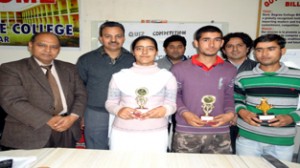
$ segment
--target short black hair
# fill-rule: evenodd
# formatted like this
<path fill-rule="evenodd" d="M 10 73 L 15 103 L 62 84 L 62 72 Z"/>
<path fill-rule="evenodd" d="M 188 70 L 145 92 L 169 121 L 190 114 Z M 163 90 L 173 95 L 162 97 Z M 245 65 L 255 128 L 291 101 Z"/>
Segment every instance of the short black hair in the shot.
<path fill-rule="evenodd" d="M 164 44 L 163 42 L 163 47 L 166 48 L 167 48 L 170 43 L 175 41 L 179 41 L 184 45 L 182 46 L 186 47 L 186 42 L 187 44 L 185 37 L 178 35 L 173 35 L 165 39 Z"/>
<path fill-rule="evenodd" d="M 230 40 L 232 38 L 240 38 L 246 46 L 248 48 L 249 48 L 247 52 L 247 57 L 250 53 L 253 45 L 253 41 L 252 39 L 248 34 L 241 32 L 233 32 L 235 33 L 230 33 L 228 34 L 223 37 L 224 43 L 221 49 L 222 54 L 223 58 L 227 59 L 227 55 L 222 51 L 225 49 L 226 45 Z"/>
<path fill-rule="evenodd" d="M 277 43 L 280 47 L 281 48 L 285 48 L 286 42 L 285 38 L 284 38 L 281 36 L 277 34 L 266 34 L 261 36 L 256 39 L 255 38 L 254 45 L 253 45 L 255 49 L 257 45 L 260 42 L 271 42 L 276 41 Z"/>
<path fill-rule="evenodd" d="M 119 27 L 123 32 L 125 35 L 125 29 L 123 25 L 121 23 L 113 21 L 107 21 L 105 22 L 101 25 L 99 29 L 99 32 L 100 38 L 103 34 L 102 33 L 105 28 L 110 27 Z"/>
<path fill-rule="evenodd" d="M 222 32 L 218 27 L 210 25 L 206 26 L 200 28 L 195 32 L 194 36 L 194 40 L 199 40 L 201 37 L 203 33 L 210 32 L 217 32 L 221 34 L 221 37 L 223 37 L 223 33 Z"/>

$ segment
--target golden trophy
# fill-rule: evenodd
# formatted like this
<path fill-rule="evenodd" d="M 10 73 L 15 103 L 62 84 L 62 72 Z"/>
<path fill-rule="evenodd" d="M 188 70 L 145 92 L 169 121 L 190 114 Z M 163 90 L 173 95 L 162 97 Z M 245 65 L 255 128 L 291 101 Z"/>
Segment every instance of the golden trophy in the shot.
<path fill-rule="evenodd" d="M 261 98 L 261 100 L 260 104 L 255 107 L 263 112 L 259 114 L 258 113 L 258 117 L 261 121 L 262 119 L 262 125 L 268 125 L 268 120 L 275 118 L 275 115 L 271 113 L 268 113 L 268 112 L 272 107 L 273 106 L 269 104 L 266 98 Z"/>
<path fill-rule="evenodd" d="M 144 113 L 148 111 L 148 108 L 145 107 L 145 105 L 147 102 L 147 98 L 145 97 L 148 93 L 148 89 L 144 87 L 138 89 L 136 89 L 136 93 L 137 97 L 136 96 L 136 101 L 138 105 L 139 106 L 135 109 L 138 111 L 142 113 Z"/>
<path fill-rule="evenodd" d="M 205 121 L 209 121 L 213 120 L 213 116 L 209 116 L 209 114 L 213 111 L 214 107 L 214 104 L 216 100 L 216 97 L 212 95 L 207 95 L 203 96 L 201 100 L 202 104 L 202 106 L 201 106 L 203 110 L 203 111 L 205 114 L 205 116 L 201 116 L 201 120 Z"/>

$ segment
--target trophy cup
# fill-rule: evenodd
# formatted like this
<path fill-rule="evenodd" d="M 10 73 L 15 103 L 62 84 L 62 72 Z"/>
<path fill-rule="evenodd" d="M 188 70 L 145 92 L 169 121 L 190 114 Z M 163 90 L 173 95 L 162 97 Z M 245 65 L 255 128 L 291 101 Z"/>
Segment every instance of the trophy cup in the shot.
<path fill-rule="evenodd" d="M 214 104 L 216 100 L 216 97 L 212 95 L 207 95 L 203 96 L 201 100 L 202 104 L 202 106 L 201 106 L 205 114 L 205 116 L 201 116 L 201 120 L 205 121 L 209 121 L 213 120 L 213 116 L 209 116 L 209 115 L 212 111 L 214 108 Z"/>
<path fill-rule="evenodd" d="M 259 113 L 258 116 L 259 119 L 262 120 L 261 126 L 262 125 L 268 125 L 268 120 L 275 118 L 275 115 L 271 113 L 268 113 L 268 112 L 272 107 L 273 106 L 269 104 L 266 98 L 261 98 L 261 103 L 255 107 L 263 112 L 261 113 Z"/>
<path fill-rule="evenodd" d="M 138 118 L 141 114 L 142 113 L 143 113 L 147 112 L 148 110 L 149 109 L 145 107 L 145 105 L 147 102 L 147 98 L 145 97 L 148 93 L 148 89 L 143 87 L 143 88 L 136 89 L 136 93 L 137 97 L 136 96 L 136 101 L 138 105 L 139 106 L 135 109 L 138 110 L 140 112 L 142 112 L 140 113 L 135 113 L 135 114 Z"/>

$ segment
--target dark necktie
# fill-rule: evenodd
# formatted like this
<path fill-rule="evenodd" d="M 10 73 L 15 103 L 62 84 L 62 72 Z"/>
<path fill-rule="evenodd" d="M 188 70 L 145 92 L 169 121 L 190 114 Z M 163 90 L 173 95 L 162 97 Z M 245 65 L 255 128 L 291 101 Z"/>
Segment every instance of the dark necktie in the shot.
<path fill-rule="evenodd" d="M 50 86 L 51 87 L 54 98 L 54 105 L 55 109 L 54 113 L 55 115 L 60 113 L 63 109 L 62 102 L 59 90 L 58 85 L 52 73 L 51 74 L 51 69 L 52 65 L 47 65 L 49 66 L 40 66 L 48 71 L 46 71 L 46 76 L 49 82 Z"/>

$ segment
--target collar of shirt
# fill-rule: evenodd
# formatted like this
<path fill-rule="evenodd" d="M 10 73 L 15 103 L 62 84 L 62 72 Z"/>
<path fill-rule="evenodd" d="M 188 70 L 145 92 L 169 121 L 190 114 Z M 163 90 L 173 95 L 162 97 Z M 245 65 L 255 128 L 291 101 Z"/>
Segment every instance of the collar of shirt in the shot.
<path fill-rule="evenodd" d="M 51 66 L 55 65 L 53 63 L 54 61 L 51 62 L 51 64 L 46 65 L 44 64 L 34 57 L 33 57 L 36 62 L 37 62 L 39 66 L 46 66 L 53 65 Z"/>
<path fill-rule="evenodd" d="M 50 62 L 52 63 L 47 65 L 44 64 L 34 57 L 33 56 L 34 59 L 40 67 L 43 66 L 47 66 L 52 65 L 51 72 L 53 72 L 55 68 L 54 63 L 54 61 Z M 47 70 L 43 68 L 41 68 L 44 74 L 45 74 Z"/>
<path fill-rule="evenodd" d="M 100 54 L 102 57 L 106 57 L 104 56 L 108 57 L 111 59 L 111 63 L 114 64 L 115 64 L 122 55 L 124 53 L 129 52 L 123 48 L 121 48 L 121 51 L 119 56 L 114 59 L 111 58 L 110 57 L 105 51 L 104 48 L 104 46 L 101 46 L 99 49 Z"/>
<path fill-rule="evenodd" d="M 185 55 L 184 56 L 183 54 L 182 61 L 184 61 L 188 59 Z"/>
<path fill-rule="evenodd" d="M 233 65 L 238 69 L 239 69 L 239 68 L 248 58 L 247 56 L 241 64 L 236 64 L 230 60 L 228 59 L 225 60 L 227 61 Z"/>
<path fill-rule="evenodd" d="M 109 57 L 109 55 L 105 52 L 104 47 L 105 46 L 101 46 L 98 50 L 98 53 L 99 51 L 101 56 L 105 56 Z M 120 56 L 119 54 L 118 58 L 121 56 L 126 53 L 130 53 L 130 52 L 122 47 L 121 49 Z"/>
<path fill-rule="evenodd" d="M 211 69 L 219 64 L 223 64 L 224 62 L 224 60 L 219 56 L 216 57 L 216 61 L 211 67 L 207 67 L 206 65 L 201 62 L 197 60 L 198 54 L 196 54 L 191 57 L 192 64 L 199 66 L 204 70 L 207 71 L 211 70 Z"/>
<path fill-rule="evenodd" d="M 241 65 L 242 64 L 236 64 L 228 59 L 225 60 L 230 63 L 235 67 L 238 69 Z"/>
<path fill-rule="evenodd" d="M 173 63 L 170 59 L 168 55 L 166 55 L 165 57 L 172 65 Z M 182 61 L 184 61 L 188 59 L 184 54 L 181 60 Z"/>

